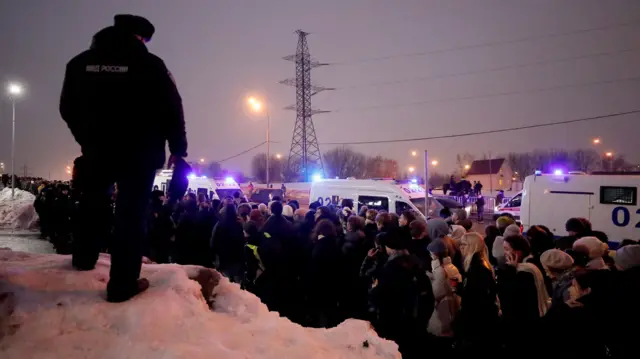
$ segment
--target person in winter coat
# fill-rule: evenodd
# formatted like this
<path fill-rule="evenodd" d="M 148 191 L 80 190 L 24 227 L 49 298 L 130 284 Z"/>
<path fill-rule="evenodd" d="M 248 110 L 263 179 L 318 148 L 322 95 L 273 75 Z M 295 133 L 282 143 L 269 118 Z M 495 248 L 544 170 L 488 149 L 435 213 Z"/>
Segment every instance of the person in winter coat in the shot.
<path fill-rule="evenodd" d="M 548 278 L 552 279 L 551 303 L 550 307 L 558 306 L 563 304 L 570 299 L 570 289 L 573 284 L 573 281 L 575 277 L 574 272 L 572 269 L 574 261 L 570 255 L 558 249 L 549 249 L 540 255 L 540 261 Z"/>
<path fill-rule="evenodd" d="M 366 281 L 360 278 L 360 270 L 363 258 L 367 257 L 367 249 L 364 247 L 365 237 L 364 231 L 365 221 L 361 216 L 352 215 L 347 220 L 347 230 L 344 241 L 341 247 L 345 267 L 345 271 L 342 275 L 346 282 L 342 296 L 341 305 L 341 309 L 353 315 L 358 318 L 364 318 L 366 311 L 366 306 L 367 300 L 366 295 L 368 287 Z"/>
<path fill-rule="evenodd" d="M 529 257 L 525 258 L 525 262 L 535 264 L 543 275 L 546 287 L 550 296 L 552 292 L 552 280 L 548 277 L 540 259 L 542 253 L 555 247 L 553 236 L 553 234 L 546 226 L 536 225 L 530 227 L 526 234 L 526 239 L 529 241 L 531 249 L 531 253 Z"/>
<path fill-rule="evenodd" d="M 449 235 L 450 231 L 449 227 L 445 221 L 441 219 L 430 219 L 427 223 L 427 228 L 431 242 L 439 239 L 443 241 L 446 247 L 450 257 L 452 258 L 452 262 L 456 268 L 462 268 L 462 256 L 457 244 Z"/>
<path fill-rule="evenodd" d="M 265 239 L 264 233 L 259 230 L 258 224 L 252 221 L 248 221 L 243 225 L 243 230 L 246 241 L 244 249 L 245 273 L 242 283 L 242 288 L 252 292 L 260 298 L 261 293 L 259 280 L 264 272 L 266 271 L 266 267 L 263 261 L 264 253 L 263 243 Z"/>
<path fill-rule="evenodd" d="M 374 248 L 375 244 L 374 243 L 375 238 L 378 233 L 378 227 L 377 229 L 376 218 L 378 213 L 375 209 L 370 209 L 366 211 L 365 226 L 365 231 L 364 229 L 366 240 L 365 246 L 368 250 Z"/>
<path fill-rule="evenodd" d="M 640 321 L 640 286 L 640 245 L 636 244 L 631 244 L 618 249 L 615 255 L 615 265 L 618 270 L 616 282 L 615 300 L 617 307 L 623 309 L 624 315 L 614 316 L 613 328 L 629 328 L 629 326 Z M 637 332 L 632 330 L 621 330 L 616 332 L 618 338 L 614 346 L 615 354 L 622 358 L 631 358 L 637 355 Z"/>
<path fill-rule="evenodd" d="M 493 245 L 497 237 L 501 235 L 500 231 L 498 229 L 495 225 L 489 225 L 485 227 L 485 236 L 484 240 L 487 247 L 489 249 L 488 254 L 490 263 L 494 266 L 496 266 L 497 262 L 496 258 L 492 254 Z"/>
<path fill-rule="evenodd" d="M 459 314 L 454 323 L 455 333 L 469 350 L 482 354 L 494 354 L 495 333 L 498 327 L 498 317 L 499 309 L 497 303 L 497 291 L 493 269 L 488 260 L 488 251 L 481 236 L 476 233 L 467 233 L 461 238 L 460 249 L 464 259 L 464 277 L 462 285 L 457 288 L 457 293 L 461 298 L 461 306 Z"/>
<path fill-rule="evenodd" d="M 565 228 L 568 233 L 568 236 L 558 239 L 555 243 L 556 248 L 563 250 L 571 249 L 575 241 L 583 237 L 590 236 L 592 231 L 592 227 L 591 222 L 584 218 L 571 218 L 565 223 Z"/>
<path fill-rule="evenodd" d="M 442 240 L 437 240 L 432 242 L 427 246 L 432 260 L 431 265 L 431 273 L 429 273 L 435 301 L 435 307 L 428 324 L 428 332 L 437 336 L 444 336 L 449 337 L 453 336 L 453 330 L 452 323 L 459 309 L 459 305 L 458 298 L 455 293 L 455 287 L 463 280 L 457 268 L 452 264 L 445 245 Z"/>
<path fill-rule="evenodd" d="M 307 289 L 311 326 L 328 328 L 339 324 L 338 310 L 341 287 L 341 280 L 344 275 L 341 250 L 338 244 L 338 238 L 335 225 L 328 219 L 318 221 L 312 235 L 314 242 L 310 260 L 307 267 L 305 282 Z"/>
<path fill-rule="evenodd" d="M 427 248 L 430 242 L 431 242 L 427 232 L 427 223 L 421 219 L 416 219 L 409 224 L 410 233 L 412 239 L 409 244 L 408 249 L 411 254 L 416 256 L 420 260 L 421 264 L 426 270 L 430 269 L 431 257 Z"/>
<path fill-rule="evenodd" d="M 241 220 L 237 214 L 235 204 L 229 203 L 223 209 L 222 218 L 214 227 L 211 239 L 211 258 L 218 258 L 218 270 L 228 277 L 232 282 L 240 283 L 244 275 L 244 248 L 245 240 Z"/>
<path fill-rule="evenodd" d="M 496 262 L 498 267 L 502 267 L 505 265 L 505 261 L 504 242 L 506 237 L 512 236 L 516 236 L 520 235 L 520 228 L 515 224 L 510 224 L 505 228 L 501 231 L 502 235 L 495 238 L 491 251 L 494 258 L 496 258 Z M 505 216 L 500 218 L 506 218 Z"/>
<path fill-rule="evenodd" d="M 499 296 L 504 320 L 509 323 L 520 324 L 530 323 L 543 316 L 548 309 L 549 300 L 542 274 L 535 265 L 523 262 L 530 254 L 530 247 L 528 241 L 520 235 L 506 237 L 504 243 L 506 266 L 498 272 L 498 284 Z"/>
<path fill-rule="evenodd" d="M 374 327 L 379 335 L 384 338 L 395 341 L 398 345 L 403 358 L 419 358 L 423 352 L 423 344 L 428 321 L 432 313 L 434 305 L 434 296 L 429 280 L 422 269 L 417 258 L 409 254 L 406 248 L 407 241 L 388 233 L 383 233 L 380 239 L 381 243 L 386 249 L 389 259 L 382 269 L 380 277 L 369 293 L 370 301 L 376 309 L 377 318 L 374 322 Z"/>
<path fill-rule="evenodd" d="M 544 277 L 538 268 L 531 263 L 527 263 L 523 260 L 530 255 L 530 249 L 528 241 L 520 235 L 506 237 L 504 241 L 505 265 L 498 270 L 497 279 L 498 291 L 502 313 L 502 317 L 505 327 L 506 344 L 515 349 L 523 348 L 529 343 L 530 337 L 535 333 L 541 317 L 545 315 L 548 310 L 550 300 L 544 282 Z"/>

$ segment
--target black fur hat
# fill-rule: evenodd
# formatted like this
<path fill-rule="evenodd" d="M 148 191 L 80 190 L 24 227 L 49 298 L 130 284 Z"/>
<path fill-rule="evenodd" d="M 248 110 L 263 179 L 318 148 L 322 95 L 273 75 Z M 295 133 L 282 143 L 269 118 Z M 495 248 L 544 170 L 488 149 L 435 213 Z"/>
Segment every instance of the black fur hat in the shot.
<path fill-rule="evenodd" d="M 127 14 L 119 14 L 114 16 L 114 27 L 125 30 L 141 37 L 148 41 L 151 39 L 155 31 L 153 24 L 145 18 L 140 16 Z"/>

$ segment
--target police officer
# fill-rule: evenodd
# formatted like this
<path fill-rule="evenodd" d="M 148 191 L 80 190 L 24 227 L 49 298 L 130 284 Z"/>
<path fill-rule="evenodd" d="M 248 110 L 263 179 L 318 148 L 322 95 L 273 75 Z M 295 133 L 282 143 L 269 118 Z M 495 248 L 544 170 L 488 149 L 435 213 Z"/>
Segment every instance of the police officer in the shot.
<path fill-rule="evenodd" d="M 169 166 L 187 156 L 187 144 L 182 102 L 172 76 L 160 58 L 148 52 L 145 43 L 150 40 L 154 32 L 154 26 L 145 18 L 131 15 L 116 15 L 112 26 L 103 29 L 94 35 L 90 48 L 73 58 L 67 65 L 60 103 L 60 113 L 82 150 L 84 183 L 79 208 L 79 227 L 75 232 L 72 263 L 77 270 L 92 270 L 96 265 L 101 245 L 106 242 L 111 256 L 110 280 L 107 286 L 107 300 L 114 302 L 125 301 L 148 288 L 149 282 L 140 276 L 146 213 L 156 170 L 165 164 L 165 141 L 169 143 L 170 155 Z M 115 182 L 119 187 L 116 201 L 114 233 L 110 238 L 111 223 L 108 191 Z"/>

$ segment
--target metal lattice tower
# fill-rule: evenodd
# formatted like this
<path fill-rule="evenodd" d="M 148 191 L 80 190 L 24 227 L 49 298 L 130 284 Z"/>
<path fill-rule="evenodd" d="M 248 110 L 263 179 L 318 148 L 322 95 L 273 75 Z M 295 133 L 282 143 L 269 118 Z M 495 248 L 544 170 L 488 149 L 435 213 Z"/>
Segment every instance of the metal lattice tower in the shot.
<path fill-rule="evenodd" d="M 296 54 L 287 56 L 282 59 L 294 62 L 296 66 L 296 78 L 280 81 L 281 84 L 292 86 L 296 88 L 296 105 L 289 106 L 284 109 L 296 111 L 296 122 L 294 128 L 288 162 L 288 170 L 292 173 L 298 173 L 305 181 L 309 181 L 314 173 L 324 173 L 322 158 L 312 118 L 314 114 L 330 112 L 311 108 L 311 97 L 322 91 L 335 89 L 311 85 L 311 69 L 329 64 L 318 62 L 311 58 L 309 51 L 306 36 L 309 34 L 301 30 L 297 30 L 298 40 Z"/>

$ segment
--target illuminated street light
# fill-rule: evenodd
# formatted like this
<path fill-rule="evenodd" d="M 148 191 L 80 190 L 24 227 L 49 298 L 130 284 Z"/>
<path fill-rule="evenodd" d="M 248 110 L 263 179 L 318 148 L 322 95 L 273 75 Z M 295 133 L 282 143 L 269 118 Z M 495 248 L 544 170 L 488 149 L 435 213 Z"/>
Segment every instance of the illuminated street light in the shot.
<path fill-rule="evenodd" d="M 414 158 L 415 157 L 417 156 L 417 151 L 412 151 L 411 154 Z"/>
<path fill-rule="evenodd" d="M 434 160 L 430 163 L 434 166 L 437 166 L 439 162 L 436 160 Z"/>
<path fill-rule="evenodd" d="M 594 143 L 592 144 L 596 144 L 596 145 L 601 143 L 601 139 L 599 138 L 594 138 L 592 142 Z"/>
<path fill-rule="evenodd" d="M 605 156 L 609 158 L 613 157 L 613 152 L 607 152 L 606 151 Z"/>
<path fill-rule="evenodd" d="M 470 165 L 466 164 L 468 165 L 466 165 L 463 167 L 467 170 L 470 169 Z"/>
<path fill-rule="evenodd" d="M 282 155 L 278 153 L 277 155 L 276 153 L 276 157 L 278 160 L 282 158 Z"/>
<path fill-rule="evenodd" d="M 266 178 L 267 186 L 270 182 L 270 122 L 270 118 L 268 110 L 264 109 L 263 103 L 256 98 L 252 96 L 247 99 L 247 102 L 251 110 L 255 113 L 263 113 L 263 108 L 267 119 L 266 144 L 267 146 L 266 169 Z"/>
<path fill-rule="evenodd" d="M 11 198 L 14 199 L 15 187 L 15 181 L 16 183 L 15 174 L 15 132 L 16 110 L 16 99 L 22 96 L 24 92 L 24 88 L 21 84 L 14 82 L 8 84 L 7 88 L 7 92 L 11 100 L 12 104 L 12 134 L 11 157 L 12 162 L 11 167 L 11 191 Z"/>
<path fill-rule="evenodd" d="M 22 85 L 18 83 L 9 83 L 7 87 L 7 91 L 10 97 L 18 97 L 22 95 L 24 91 L 24 89 Z"/>
<path fill-rule="evenodd" d="M 411 174 L 412 173 L 415 171 L 415 167 L 411 166 L 408 168 L 408 170 Z"/>
<path fill-rule="evenodd" d="M 205 161 L 205 159 L 204 158 L 200 158 L 199 162 L 200 160 L 200 163 L 204 163 Z"/>

